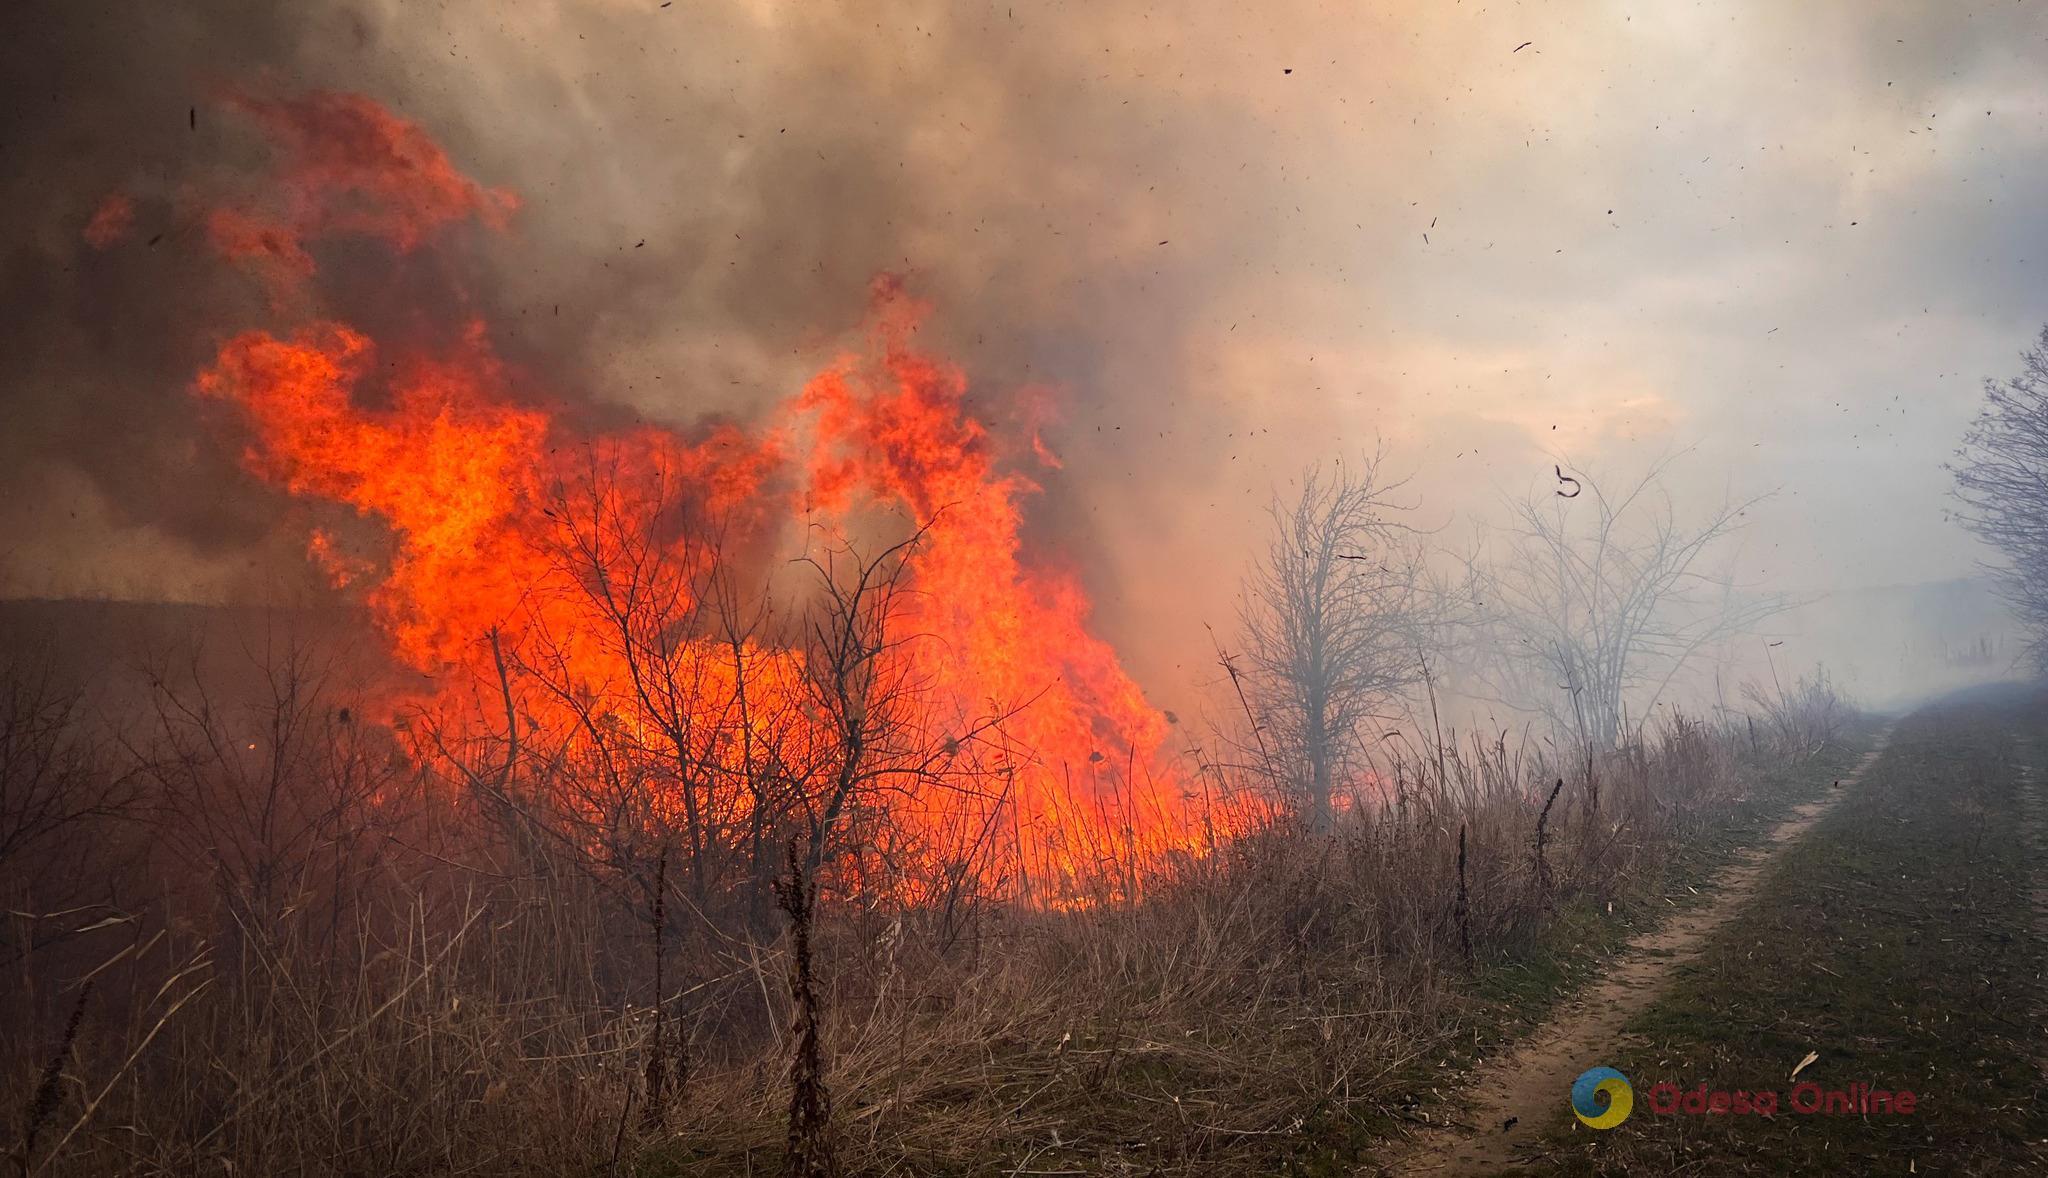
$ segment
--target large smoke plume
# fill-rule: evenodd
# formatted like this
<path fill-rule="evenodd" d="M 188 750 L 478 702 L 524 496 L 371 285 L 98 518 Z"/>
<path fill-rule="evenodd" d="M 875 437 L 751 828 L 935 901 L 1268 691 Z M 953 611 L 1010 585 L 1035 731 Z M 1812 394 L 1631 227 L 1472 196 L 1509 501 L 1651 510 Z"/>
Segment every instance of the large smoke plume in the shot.
<path fill-rule="evenodd" d="M 1141 5 L 549 3 L 426 5 L 366 2 L 15 5 L 4 19 L 6 297 L 5 586 L 8 592 L 270 600 L 322 593 L 278 496 L 239 472 L 234 447 L 187 392 L 224 325 L 262 320 L 264 292 L 210 262 L 190 208 L 258 177 L 265 143 L 225 100 L 242 90 L 362 92 L 430 130 L 465 172 L 522 199 L 509 235 L 408 269 L 401 282 L 456 291 L 489 322 L 498 349 L 601 419 L 746 419 L 788 395 L 859 323 L 874 274 L 899 270 L 940 308 L 926 330 L 972 374 L 977 412 L 998 426 L 1054 408 L 1044 436 L 1065 467 L 1044 472 L 1030 527 L 1090 582 L 1104 629 L 1130 644 L 1144 678 L 1202 659 L 1194 622 L 1227 617 L 1239 552 L 1270 492 L 1305 460 L 1359 451 L 1381 432 L 1424 474 L 1418 493 L 1462 512 L 1548 472 L 1547 449 L 1633 456 L 1704 439 L 1698 494 L 1785 489 L 1783 523 L 1762 521 L 1759 570 L 1812 587 L 1884 581 L 1890 530 L 1915 530 L 1925 569 L 1966 570 L 1972 550 L 1940 525 L 1939 455 L 1966 416 L 1976 380 L 2030 330 L 2039 271 L 2008 243 L 2038 239 L 2038 226 L 2005 224 L 2039 174 L 2042 87 L 2020 46 L 2039 43 L 2025 5 L 1947 13 L 1846 4 L 1649 14 L 1582 4 L 1520 14 L 1394 3 L 1333 14 L 1220 5 L 1168 16 Z M 342 254 L 322 260 L 341 313 L 389 334 L 387 281 Z M 84 239 L 95 212 L 116 192 L 135 202 L 128 235 L 102 250 Z M 1738 45 L 1784 44 L 1783 59 L 1756 60 Z"/>

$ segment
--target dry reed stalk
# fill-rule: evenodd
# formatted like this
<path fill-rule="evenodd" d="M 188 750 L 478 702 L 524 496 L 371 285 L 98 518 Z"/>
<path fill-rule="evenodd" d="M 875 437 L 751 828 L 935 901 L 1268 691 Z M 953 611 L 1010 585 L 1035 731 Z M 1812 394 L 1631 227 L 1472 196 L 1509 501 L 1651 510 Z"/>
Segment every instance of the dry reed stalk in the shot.
<path fill-rule="evenodd" d="M 1469 919 L 1470 909 L 1467 873 L 1467 826 L 1461 823 L 1459 831 L 1457 866 L 1458 881 L 1454 912 L 1459 929 L 1461 956 L 1467 969 L 1471 968 L 1473 960 L 1471 944 Z"/>
<path fill-rule="evenodd" d="M 1547 900 L 1551 890 L 1552 881 L 1546 855 L 1547 819 L 1564 785 L 1563 777 L 1559 777 L 1540 812 L 1535 829 L 1534 851 L 1535 878 L 1540 900 Z"/>
<path fill-rule="evenodd" d="M 27 1111 L 26 1125 L 16 1162 L 21 1174 L 28 1175 L 41 1129 L 55 1113 L 59 1098 L 59 1083 L 62 1071 L 73 1050 L 93 983 L 87 981 L 80 989 L 77 999 L 67 1020 L 57 1048 L 44 1068 Z"/>

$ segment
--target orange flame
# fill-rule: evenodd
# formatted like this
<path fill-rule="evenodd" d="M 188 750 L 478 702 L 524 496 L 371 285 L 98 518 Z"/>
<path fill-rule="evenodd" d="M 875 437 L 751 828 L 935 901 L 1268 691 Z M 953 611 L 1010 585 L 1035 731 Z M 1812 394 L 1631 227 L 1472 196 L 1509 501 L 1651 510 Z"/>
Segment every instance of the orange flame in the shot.
<path fill-rule="evenodd" d="M 294 99 L 234 93 L 227 104 L 254 119 L 282 151 L 287 164 L 264 207 L 217 207 L 205 218 L 209 239 L 220 253 L 258 273 L 277 298 L 313 276 L 314 265 L 303 245 L 308 238 L 335 233 L 378 238 L 409 254 L 444 229 L 473 217 L 493 228 L 503 228 L 519 204 L 514 193 L 484 189 L 455 168 L 437 143 L 420 126 L 396 117 L 366 96 L 316 91 Z"/>
<path fill-rule="evenodd" d="M 299 497 L 344 506 L 382 526 L 390 551 L 371 562 L 326 527 L 311 532 L 308 551 L 339 583 L 370 581 L 367 600 L 400 659 L 475 688 L 499 681 L 507 651 L 574 690 L 520 688 L 524 723 L 603 747 L 619 725 L 659 728 L 678 746 L 676 761 L 724 769 L 725 786 L 698 790 L 681 771 L 664 787 L 701 822 L 741 823 L 758 800 L 737 785 L 754 771 L 746 747 L 771 738 L 793 743 L 792 761 L 830 740 L 829 723 L 804 696 L 805 650 L 717 632 L 700 609 L 719 555 L 704 534 L 768 544 L 806 517 L 851 535 L 862 512 L 897 511 L 923 530 L 903 558 L 909 589 L 897 603 L 886 674 L 915 685 L 917 732 L 942 755 L 921 761 L 913 790 L 888 793 L 886 820 L 921 854 L 944 838 L 1002 844 L 981 858 L 1048 898 L 1084 876 L 1197 843 L 1183 776 L 1165 749 L 1170 727 L 1088 625 L 1090 605 L 1077 580 L 1028 556 L 1019 534 L 1034 483 L 1002 468 L 987 429 L 964 408 L 965 374 L 912 343 L 925 308 L 888 279 L 877 283 L 874 356 L 848 355 L 817 376 L 760 431 L 723 426 L 690 438 L 653 428 L 583 437 L 491 351 L 483 323 L 467 321 L 441 355 L 388 355 L 354 327 L 326 320 L 233 336 L 196 382 L 200 395 L 236 406 L 249 432 L 246 468 Z M 327 233 L 368 234 L 410 252 L 464 219 L 499 227 L 517 201 L 464 178 L 420 128 L 355 95 L 315 95 L 291 101 L 236 99 L 284 150 L 281 210 L 218 209 L 209 223 L 215 247 L 279 292 L 300 289 L 315 275 L 306 240 Z M 627 613 L 653 599 L 668 624 L 637 628 Z M 652 658 L 675 691 L 649 693 L 645 664 Z M 971 732 L 978 748 L 954 757 Z"/>
<path fill-rule="evenodd" d="M 958 368 L 912 350 L 908 337 L 924 311 L 887 280 L 879 284 L 882 364 L 871 376 L 846 360 L 810 381 L 798 404 L 816 415 L 818 445 L 811 458 L 809 484 L 816 506 L 843 511 L 856 494 L 899 503 L 930 527 L 914 559 L 919 592 L 906 612 L 910 628 L 931 636 L 938 649 L 931 668 L 940 698 L 1025 705 L 1005 726 L 1006 752 L 1028 768 L 1017 777 L 1012 804 L 1028 839 L 1081 854 L 1084 835 L 1095 855 L 1165 850 L 1182 819 L 1181 784 L 1174 776 L 1132 780 L 1159 767 L 1169 725 L 1123 670 L 1113 649 L 1087 628 L 1090 604 L 1073 577 L 1026 563 L 1019 538 L 1024 498 L 1038 489 L 1021 475 L 997 473 L 985 428 L 962 409 L 966 380 Z"/>

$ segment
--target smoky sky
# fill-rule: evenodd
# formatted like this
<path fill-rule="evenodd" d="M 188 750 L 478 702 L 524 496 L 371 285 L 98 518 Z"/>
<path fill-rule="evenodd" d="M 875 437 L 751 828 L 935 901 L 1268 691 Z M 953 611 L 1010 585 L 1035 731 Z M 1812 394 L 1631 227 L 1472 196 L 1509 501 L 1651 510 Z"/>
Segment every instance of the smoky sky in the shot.
<path fill-rule="evenodd" d="M 261 296 L 214 265 L 179 214 L 191 195 L 257 175 L 262 145 L 215 101 L 230 86 L 358 90 L 425 126 L 472 177 L 523 199 L 511 228 L 389 291 L 381 258 L 332 258 L 349 314 L 446 297 L 485 316 L 499 345 L 562 401 L 678 425 L 763 413 L 856 336 L 874 274 L 899 271 L 936 307 L 926 334 L 968 369 L 976 410 L 1001 428 L 1036 386 L 1058 406 L 1028 541 L 1089 583 L 1102 626 L 1155 684 L 1209 657 L 1200 622 L 1224 623 L 1265 504 L 1305 465 L 1385 445 L 1429 525 L 1456 530 L 1548 476 L 1555 457 L 1625 473 L 1678 449 L 1676 503 L 1770 494 L 1744 541 L 1748 582 L 1817 590 L 1960 576 L 1982 555 L 1945 517 L 1948 458 L 1986 377 L 2005 373 L 2048 313 L 2042 198 L 2048 191 L 2048 21 L 2038 3 L 1372 4 L 990 4 L 388 3 L 16 5 L 5 17 L 5 297 L 7 582 L 12 591 L 231 596 L 310 584 L 284 501 L 237 471 L 232 440 L 184 392 L 223 334 L 265 322 Z M 99 201 L 117 189 L 137 198 L 136 230 L 120 247 L 94 252 L 80 235 Z"/>

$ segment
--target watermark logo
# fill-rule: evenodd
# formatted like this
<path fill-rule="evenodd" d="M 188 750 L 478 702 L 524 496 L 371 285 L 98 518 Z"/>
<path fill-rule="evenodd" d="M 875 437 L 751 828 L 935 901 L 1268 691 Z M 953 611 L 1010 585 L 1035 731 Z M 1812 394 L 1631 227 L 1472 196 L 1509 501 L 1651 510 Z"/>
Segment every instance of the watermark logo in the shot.
<path fill-rule="evenodd" d="M 1769 1118 L 1786 1111 L 1802 1116 L 1859 1116 L 1913 1115 L 1919 1110 L 1920 1096 L 1909 1090 L 1894 1090 L 1855 1080 L 1839 1090 L 1811 1081 L 1798 1082 L 1786 1095 L 1771 1089 L 1741 1090 L 1712 1089 L 1702 1082 L 1688 1089 L 1668 1080 L 1661 1080 L 1645 1088 L 1646 1112 L 1655 1115 L 1759 1116 Z M 1570 1098 L 1575 1116 L 1585 1125 L 1598 1131 L 1617 1127 L 1630 1117 L 1636 1105 L 1633 1085 L 1619 1070 L 1604 1066 L 1587 1069 L 1572 1084 Z"/>
<path fill-rule="evenodd" d="M 1571 1089 L 1571 1103 L 1574 1112 L 1580 1122 L 1593 1129 L 1604 1130 L 1616 1127 L 1628 1118 L 1633 1108 L 1633 1090 L 1627 1078 L 1615 1069 L 1602 1066 L 1588 1069 L 1575 1080 Z"/>
<path fill-rule="evenodd" d="M 1773 1118 L 1784 1108 L 1797 1115 L 1847 1115 L 1863 1117 L 1874 1115 L 1913 1115 L 1919 1107 L 1919 1097 L 1910 1090 L 1892 1090 L 1859 1081 L 1849 1083 L 1845 1089 L 1830 1089 L 1809 1080 L 1794 1085 L 1782 1100 L 1777 1090 L 1714 1090 L 1701 1083 L 1688 1090 L 1673 1082 L 1661 1080 L 1647 1089 L 1647 1110 L 1654 1115 L 1754 1115 Z"/>

